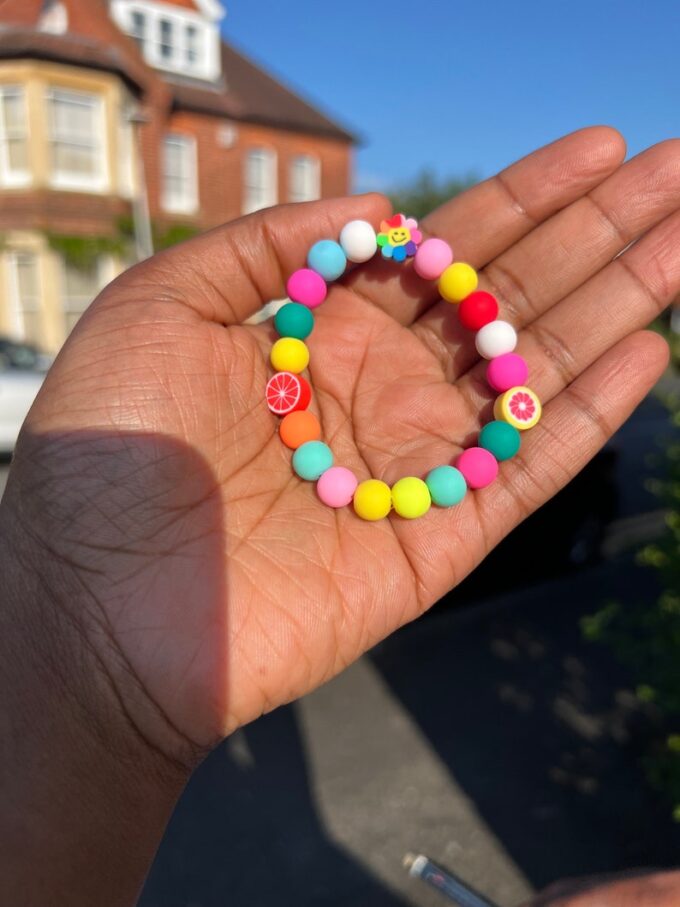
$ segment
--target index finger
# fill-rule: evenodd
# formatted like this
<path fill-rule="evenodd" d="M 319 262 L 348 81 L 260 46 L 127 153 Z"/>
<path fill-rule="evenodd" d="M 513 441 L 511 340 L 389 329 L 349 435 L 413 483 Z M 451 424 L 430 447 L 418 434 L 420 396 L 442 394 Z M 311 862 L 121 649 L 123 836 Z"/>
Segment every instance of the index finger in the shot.
<path fill-rule="evenodd" d="M 451 244 L 455 261 L 465 261 L 477 268 L 481 268 L 532 230 L 537 225 L 593 188 L 620 166 L 626 154 L 625 142 L 617 131 L 609 127 L 589 127 L 570 134 L 538 150 L 444 204 L 424 219 L 421 225 L 425 236 L 438 236 Z M 397 269 L 394 264 L 377 257 L 369 264 L 350 273 L 345 280 L 345 285 L 405 325 L 410 324 L 440 298 L 435 282 L 422 280 L 410 265 Z"/>

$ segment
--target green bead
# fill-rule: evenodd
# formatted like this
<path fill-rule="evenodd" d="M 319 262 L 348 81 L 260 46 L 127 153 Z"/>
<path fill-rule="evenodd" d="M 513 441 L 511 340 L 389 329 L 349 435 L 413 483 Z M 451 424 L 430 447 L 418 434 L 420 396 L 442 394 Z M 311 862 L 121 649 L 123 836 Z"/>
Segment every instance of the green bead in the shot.
<path fill-rule="evenodd" d="M 303 340 L 311 333 L 314 325 L 314 316 L 308 307 L 294 302 L 290 302 L 281 307 L 277 312 L 274 319 L 274 324 L 280 336 L 285 337 L 291 337 Z"/>
<path fill-rule="evenodd" d="M 489 451 L 500 463 L 516 455 L 520 447 L 520 432 L 515 427 L 504 421 L 492 421 L 483 427 L 479 437 L 479 446 Z"/>
<path fill-rule="evenodd" d="M 293 469 L 300 478 L 310 481 L 315 481 L 327 470 L 333 466 L 333 455 L 330 449 L 325 443 L 318 441 L 307 441 L 294 451 L 292 461 Z"/>
<path fill-rule="evenodd" d="M 465 495 L 467 487 L 465 480 L 461 472 L 455 467 L 445 465 L 434 468 L 427 476 L 425 482 L 429 490 L 432 501 L 437 505 L 443 507 L 450 507 L 460 502 Z"/>

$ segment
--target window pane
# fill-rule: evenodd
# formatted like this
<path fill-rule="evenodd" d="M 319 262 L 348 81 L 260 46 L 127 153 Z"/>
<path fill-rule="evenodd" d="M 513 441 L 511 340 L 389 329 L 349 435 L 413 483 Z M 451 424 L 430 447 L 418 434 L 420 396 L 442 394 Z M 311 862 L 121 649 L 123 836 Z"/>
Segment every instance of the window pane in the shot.
<path fill-rule="evenodd" d="M 314 157 L 307 155 L 300 155 L 293 159 L 291 167 L 290 192 L 290 200 L 296 202 L 313 200 L 319 197 L 319 161 Z"/>
<path fill-rule="evenodd" d="M 160 22 L 160 48 L 161 56 L 165 59 L 170 59 L 173 54 L 173 25 L 170 21 L 162 19 Z"/>
<path fill-rule="evenodd" d="M 196 62 L 199 56 L 199 34 L 197 29 L 195 26 L 189 25 L 186 29 L 186 49 L 187 61 L 191 63 Z"/>
<path fill-rule="evenodd" d="M 33 309 L 37 307 L 38 303 L 38 284 L 37 265 L 35 256 L 27 254 L 20 254 L 16 258 L 17 282 L 20 300 L 24 309 Z"/>
<path fill-rule="evenodd" d="M 195 211 L 198 204 L 197 193 L 197 175 L 196 142 L 192 136 L 170 135 L 164 140 L 163 155 L 163 203 L 168 210 L 186 213 L 191 213 Z"/>
<path fill-rule="evenodd" d="M 39 345 L 42 339 L 42 318 L 40 294 L 40 287 L 37 257 L 32 253 L 18 252 L 10 255 L 11 293 L 11 303 L 13 311 L 14 331 L 21 339 Z"/>
<path fill-rule="evenodd" d="M 252 149 L 248 154 L 246 161 L 245 176 L 244 211 L 248 213 L 276 203 L 276 154 L 268 149 Z"/>
<path fill-rule="evenodd" d="M 62 285 L 63 293 L 63 307 L 66 330 L 70 333 L 82 314 L 98 294 L 101 288 L 99 262 L 97 261 L 84 268 L 80 267 L 76 268 L 63 260 L 62 265 L 63 281 Z"/>
<path fill-rule="evenodd" d="M 105 142 L 102 134 L 101 99 L 94 95 L 83 95 L 67 92 L 55 91 L 48 97 L 50 136 L 53 174 L 58 178 L 65 178 L 77 185 L 80 181 L 86 186 L 91 186 L 96 177 L 103 177 L 105 170 L 105 162 L 103 148 Z"/>
<path fill-rule="evenodd" d="M 29 174 L 28 138 L 25 100 L 22 88 L 11 86 L 0 88 L 0 182 L 14 183 L 18 180 L 27 182 Z"/>

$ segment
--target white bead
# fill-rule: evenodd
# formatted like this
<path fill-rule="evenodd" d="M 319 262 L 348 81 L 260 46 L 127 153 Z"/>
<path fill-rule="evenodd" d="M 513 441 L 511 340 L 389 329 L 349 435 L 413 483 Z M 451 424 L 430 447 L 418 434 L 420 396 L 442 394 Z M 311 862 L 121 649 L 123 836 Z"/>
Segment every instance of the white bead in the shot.
<path fill-rule="evenodd" d="M 339 240 L 342 248 L 348 260 L 357 263 L 368 261 L 377 251 L 377 244 L 376 233 L 370 223 L 362 220 L 355 220 L 346 224 L 341 231 Z"/>
<path fill-rule="evenodd" d="M 478 353 L 484 358 L 489 360 L 514 351 L 517 344 L 517 335 L 515 329 L 508 322 L 497 320 L 489 323 L 482 327 L 477 333 L 475 342 Z"/>

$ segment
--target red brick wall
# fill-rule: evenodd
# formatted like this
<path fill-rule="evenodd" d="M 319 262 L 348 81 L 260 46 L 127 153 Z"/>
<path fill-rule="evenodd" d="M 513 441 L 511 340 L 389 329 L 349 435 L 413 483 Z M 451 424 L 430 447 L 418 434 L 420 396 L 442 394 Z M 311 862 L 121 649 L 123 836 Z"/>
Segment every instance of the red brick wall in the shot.
<path fill-rule="evenodd" d="M 278 200 L 283 203 L 289 200 L 289 176 L 292 159 L 299 154 L 312 154 L 321 161 L 321 191 L 323 198 L 347 194 L 349 189 L 350 155 L 350 144 L 310 135 L 278 130 L 246 123 L 236 123 L 237 137 L 233 148 L 220 147 L 218 136 L 219 127 L 225 122 L 216 117 L 195 113 L 179 111 L 167 119 L 156 118 L 154 123 L 145 129 L 144 139 L 146 176 L 152 217 L 164 221 L 178 219 L 176 215 L 165 215 L 160 204 L 160 165 L 162 137 L 167 132 L 185 133 L 194 136 L 197 142 L 200 209 L 196 217 L 185 219 L 202 228 L 209 228 L 242 215 L 245 157 L 250 148 L 261 146 L 272 148 L 276 151 L 278 164 Z"/>

